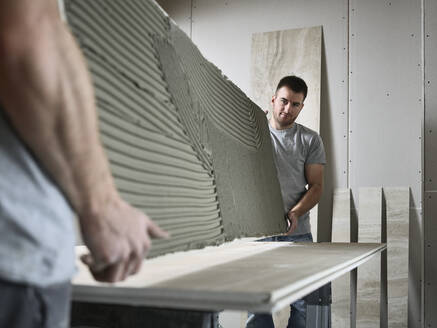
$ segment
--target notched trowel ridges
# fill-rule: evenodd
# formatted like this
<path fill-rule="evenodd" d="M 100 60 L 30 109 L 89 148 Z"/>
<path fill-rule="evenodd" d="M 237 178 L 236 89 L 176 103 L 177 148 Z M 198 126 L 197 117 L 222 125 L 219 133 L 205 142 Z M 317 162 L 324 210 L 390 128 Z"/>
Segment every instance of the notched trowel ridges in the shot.
<path fill-rule="evenodd" d="M 150 256 L 218 244 L 240 236 L 272 234 L 282 232 L 285 227 L 282 216 L 282 202 L 273 161 L 268 129 L 263 112 L 216 67 L 205 59 L 187 36 L 151 1 L 95 1 L 91 3 L 77 0 L 66 0 L 67 18 L 88 62 L 95 87 L 102 140 L 109 159 L 116 184 L 123 198 L 145 212 L 173 236 L 167 240 L 155 242 Z"/>

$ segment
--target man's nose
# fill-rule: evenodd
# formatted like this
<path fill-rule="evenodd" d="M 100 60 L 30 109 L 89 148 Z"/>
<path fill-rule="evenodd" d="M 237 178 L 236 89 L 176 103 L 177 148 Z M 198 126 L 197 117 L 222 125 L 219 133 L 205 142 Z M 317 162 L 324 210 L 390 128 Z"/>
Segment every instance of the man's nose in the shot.
<path fill-rule="evenodd" d="M 286 104 L 285 106 L 284 104 L 283 110 L 285 113 L 289 113 L 291 108 L 290 105 L 291 104 Z"/>

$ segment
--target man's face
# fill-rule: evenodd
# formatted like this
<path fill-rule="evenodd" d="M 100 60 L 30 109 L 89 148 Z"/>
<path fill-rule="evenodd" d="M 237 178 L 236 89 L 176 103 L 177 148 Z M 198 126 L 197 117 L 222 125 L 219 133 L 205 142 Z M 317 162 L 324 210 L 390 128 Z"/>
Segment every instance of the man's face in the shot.
<path fill-rule="evenodd" d="M 285 86 L 280 88 L 272 98 L 273 112 L 272 117 L 276 124 L 280 128 L 286 128 L 292 125 L 298 116 L 303 107 L 304 95 L 303 93 L 297 93 Z"/>

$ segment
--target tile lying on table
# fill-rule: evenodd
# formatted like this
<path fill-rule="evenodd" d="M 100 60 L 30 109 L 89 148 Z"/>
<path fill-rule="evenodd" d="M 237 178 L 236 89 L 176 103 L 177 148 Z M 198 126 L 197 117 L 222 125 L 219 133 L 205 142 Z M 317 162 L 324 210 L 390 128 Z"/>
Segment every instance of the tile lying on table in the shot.
<path fill-rule="evenodd" d="M 79 273 L 73 281 L 73 301 L 84 302 L 137 305 L 155 307 L 215 310 L 248 310 L 252 312 L 275 312 L 285 306 L 367 261 L 384 249 L 386 245 L 371 243 L 331 243 L 233 242 L 227 245 L 171 254 L 145 261 L 139 274 L 122 283 L 112 284 L 104 284 L 95 282 L 84 265 L 78 260 Z M 86 250 L 78 248 L 77 257 Z"/>

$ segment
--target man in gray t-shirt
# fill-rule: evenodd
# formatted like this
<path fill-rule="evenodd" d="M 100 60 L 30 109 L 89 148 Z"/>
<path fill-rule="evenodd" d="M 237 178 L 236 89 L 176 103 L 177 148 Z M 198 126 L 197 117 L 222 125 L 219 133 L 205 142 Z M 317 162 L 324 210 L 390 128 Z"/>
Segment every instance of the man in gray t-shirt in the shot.
<path fill-rule="evenodd" d="M 303 80 L 294 76 L 287 76 L 280 81 L 275 94 L 272 98 L 273 111 L 269 122 L 270 132 L 275 153 L 274 157 L 284 205 L 284 210 L 290 222 L 290 227 L 286 235 L 296 236 L 311 233 L 309 218 L 309 210 L 319 202 L 323 187 L 323 172 L 326 161 L 322 140 L 316 132 L 297 123 L 295 121 L 303 107 L 307 92 L 307 86 Z"/>
<path fill-rule="evenodd" d="M 262 241 L 312 241 L 311 229 L 309 219 L 309 210 L 315 206 L 319 201 L 322 193 L 324 164 L 326 163 L 325 154 L 322 140 L 316 132 L 302 125 L 294 122 L 304 106 L 304 101 L 307 95 L 307 85 L 302 79 L 295 76 L 285 76 L 278 84 L 275 94 L 272 98 L 272 115 L 269 121 L 270 134 L 274 151 L 274 158 L 283 201 L 284 213 L 289 223 L 287 234 L 262 239 Z M 306 303 L 303 299 L 291 304 L 291 313 L 287 328 L 304 328 L 306 324 Z M 274 328 L 272 316 L 268 314 L 253 314 L 248 321 L 246 328 Z"/>

